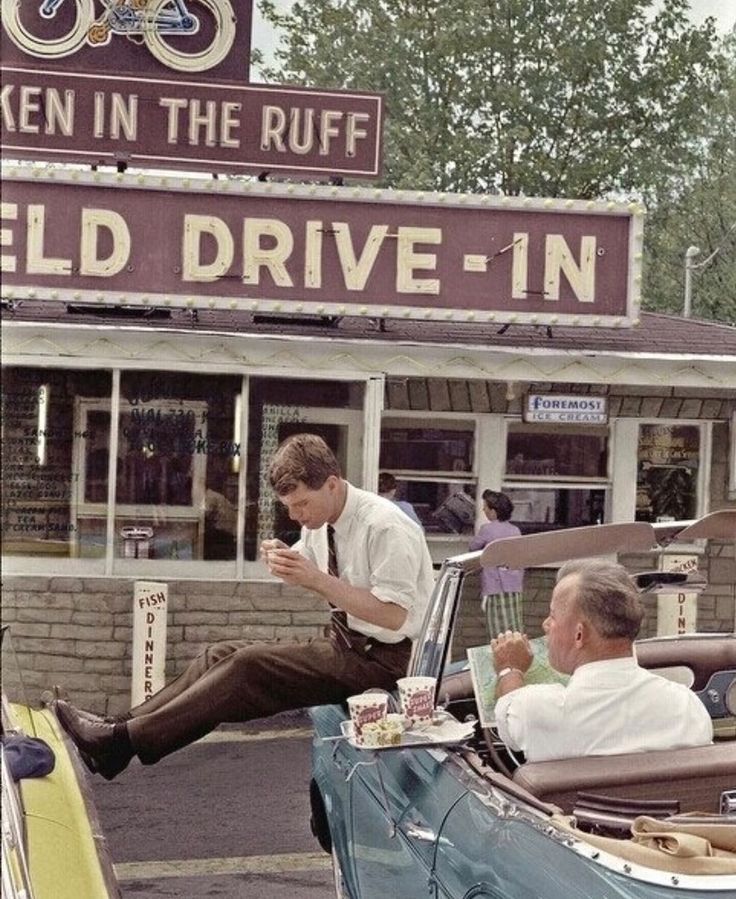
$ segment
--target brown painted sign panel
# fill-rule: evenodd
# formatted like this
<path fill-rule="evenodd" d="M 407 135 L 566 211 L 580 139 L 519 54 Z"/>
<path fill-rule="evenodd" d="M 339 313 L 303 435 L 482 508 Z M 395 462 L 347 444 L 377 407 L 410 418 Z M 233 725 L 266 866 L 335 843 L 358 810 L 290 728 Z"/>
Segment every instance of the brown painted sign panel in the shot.
<path fill-rule="evenodd" d="M 406 195 L 371 189 L 164 179 L 97 173 L 30 173 L 17 170 L 7 173 L 3 191 L 2 254 L 3 294 L 10 297 L 37 296 L 79 301 L 149 305 L 186 304 L 280 312 L 305 312 L 462 320 L 627 326 L 638 317 L 642 228 L 640 210 L 622 204 L 414 193 Z"/>
<path fill-rule="evenodd" d="M 113 165 L 121 161 L 134 166 L 237 174 L 261 172 L 349 176 L 371 179 L 380 175 L 384 101 L 380 95 L 263 85 L 240 86 L 180 81 L 4 68 L 0 115 L 4 157 Z"/>
<path fill-rule="evenodd" d="M 197 74 L 202 80 L 241 84 L 249 81 L 252 0 L 2 0 L 2 42 L 0 47 L 4 67 L 51 69 L 80 73 L 191 80 Z"/>

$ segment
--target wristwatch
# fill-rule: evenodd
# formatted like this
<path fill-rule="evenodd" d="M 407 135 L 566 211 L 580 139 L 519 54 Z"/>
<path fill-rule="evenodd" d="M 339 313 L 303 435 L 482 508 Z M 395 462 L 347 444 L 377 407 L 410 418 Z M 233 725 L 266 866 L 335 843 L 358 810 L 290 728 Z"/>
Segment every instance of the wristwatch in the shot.
<path fill-rule="evenodd" d="M 497 681 L 509 674 L 515 672 L 522 676 L 523 679 L 524 673 L 520 669 L 512 667 L 506 667 L 497 672 Z"/>

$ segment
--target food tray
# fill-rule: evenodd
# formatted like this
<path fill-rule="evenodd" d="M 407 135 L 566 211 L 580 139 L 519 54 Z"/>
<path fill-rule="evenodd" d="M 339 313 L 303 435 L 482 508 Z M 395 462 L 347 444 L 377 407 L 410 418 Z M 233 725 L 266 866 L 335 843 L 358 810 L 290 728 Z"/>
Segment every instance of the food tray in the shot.
<path fill-rule="evenodd" d="M 425 725 L 419 725 L 402 733 L 400 743 L 380 746 L 367 746 L 359 745 L 355 742 L 353 734 L 353 723 L 349 719 L 341 722 L 342 735 L 353 748 L 365 751 L 380 751 L 402 749 L 413 746 L 427 748 L 432 746 L 455 745 L 463 742 L 474 734 L 474 722 L 466 723 L 460 723 L 450 714 L 442 710 L 435 710 L 433 722 Z"/>

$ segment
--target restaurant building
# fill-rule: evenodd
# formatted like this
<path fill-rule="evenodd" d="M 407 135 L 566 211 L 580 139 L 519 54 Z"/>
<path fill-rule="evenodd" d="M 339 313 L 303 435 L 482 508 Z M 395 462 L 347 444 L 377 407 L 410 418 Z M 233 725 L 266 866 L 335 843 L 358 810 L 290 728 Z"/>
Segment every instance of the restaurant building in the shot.
<path fill-rule="evenodd" d="M 422 520 L 435 563 L 464 549 L 482 518 L 480 493 L 487 488 L 506 491 L 515 504 L 513 519 L 524 532 L 608 522 L 691 518 L 736 504 L 736 330 L 725 325 L 643 312 L 635 327 L 587 327 L 396 319 L 362 315 L 308 314 L 213 309 L 204 301 L 191 306 L 102 306 L 26 296 L 3 303 L 3 612 L 30 697 L 59 682 L 82 704 L 119 710 L 129 698 L 134 582 L 143 581 L 168 584 L 167 675 L 175 674 L 204 643 L 220 639 L 299 640 L 321 635 L 328 617 L 322 603 L 271 578 L 257 556 L 260 539 L 275 534 L 290 542 L 297 534 L 267 485 L 268 458 L 283 437 L 305 429 L 325 436 L 352 483 L 375 490 L 379 471 L 391 471 Z M 725 542 L 704 557 L 700 546 L 691 549 L 711 585 L 697 603 L 697 628 L 733 631 L 736 612 L 734 543 Z M 538 631 L 555 569 L 528 571 L 525 586 L 526 617 L 532 634 Z M 648 617 L 647 633 L 657 632 L 655 608 Z M 643 569 L 661 564 L 653 557 L 637 560 Z"/>
<path fill-rule="evenodd" d="M 305 640 L 322 634 L 328 617 L 322 602 L 270 577 L 258 558 L 259 542 L 272 534 L 291 542 L 297 534 L 266 483 L 269 458 L 282 438 L 305 429 L 325 436 L 351 482 L 375 491 L 380 471 L 392 472 L 422 521 L 435 563 L 464 550 L 482 518 L 481 491 L 503 489 L 514 500 L 514 520 L 524 532 L 618 521 L 681 519 L 736 505 L 736 330 L 732 327 L 640 312 L 645 218 L 637 203 L 390 191 L 347 185 L 381 177 L 384 99 L 380 94 L 248 83 L 251 3 L 198 4 L 198 27 L 171 42 L 143 5 L 104 19 L 104 34 L 89 27 L 92 5 L 68 4 L 52 17 L 30 4 L 16 5 L 3 23 L 2 149 L 4 165 L 0 231 L 2 286 L 2 520 L 3 620 L 11 626 L 13 652 L 3 652 L 5 688 L 30 700 L 58 682 L 83 706 L 117 712 L 128 705 L 132 681 L 148 688 L 163 671 L 161 619 L 167 621 L 166 674 L 171 677 L 206 643 L 220 639 Z M 709 552 L 695 544 L 689 560 L 637 559 L 639 567 L 696 563 L 711 581 L 686 629 L 734 630 L 734 545 L 726 540 Z M 555 568 L 527 571 L 523 601 L 529 629 L 538 633 Z M 648 634 L 664 627 L 655 609 L 647 621 Z M 142 620 L 145 611 L 143 652 L 132 659 Z M 470 640 L 485 640 L 480 613 Z"/>

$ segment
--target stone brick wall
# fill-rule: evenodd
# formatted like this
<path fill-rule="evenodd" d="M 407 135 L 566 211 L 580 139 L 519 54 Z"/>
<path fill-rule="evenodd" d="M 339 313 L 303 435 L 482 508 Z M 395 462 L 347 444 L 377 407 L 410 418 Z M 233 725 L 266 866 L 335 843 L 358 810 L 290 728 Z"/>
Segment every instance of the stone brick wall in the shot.
<path fill-rule="evenodd" d="M 23 687 L 28 701 L 37 705 L 42 693 L 58 684 L 81 706 L 98 712 L 117 713 L 129 708 L 132 643 L 133 581 L 126 579 L 17 577 L 3 580 L 3 622 L 12 628 L 3 645 L 3 687 L 12 700 L 23 700 Z M 169 583 L 166 679 L 176 676 L 206 644 L 222 640 L 275 641 L 305 640 L 322 635 L 329 616 L 323 602 L 293 587 L 274 582 L 204 582 L 187 580 Z"/>
<path fill-rule="evenodd" d="M 129 707 L 132 642 L 133 581 L 128 579 L 8 577 L 3 583 L 3 622 L 12 626 L 3 648 L 3 685 L 11 700 L 23 700 L 24 692 L 30 704 L 38 704 L 42 692 L 60 684 L 79 705 L 99 712 L 116 713 Z M 214 582 L 185 580 L 169 582 L 167 680 L 177 675 L 206 644 L 222 640 L 275 641 L 307 640 L 322 635 L 329 618 L 323 602 L 295 588 L 272 581 Z M 698 629 L 706 632 L 733 631 L 736 614 L 736 561 L 733 544 L 718 544 L 701 561 L 700 571 L 708 577 L 709 587 L 698 599 Z M 466 578 L 463 600 L 453 645 L 452 658 L 464 658 L 466 647 L 484 643 L 488 638 L 481 609 L 479 576 Z M 525 577 L 524 622 L 530 636 L 540 636 L 555 578 L 555 569 L 529 569 Z M 642 637 L 656 634 L 656 600 L 648 601 Z M 634 571 L 654 568 L 657 562 L 647 554 L 627 557 L 625 561 Z"/>

